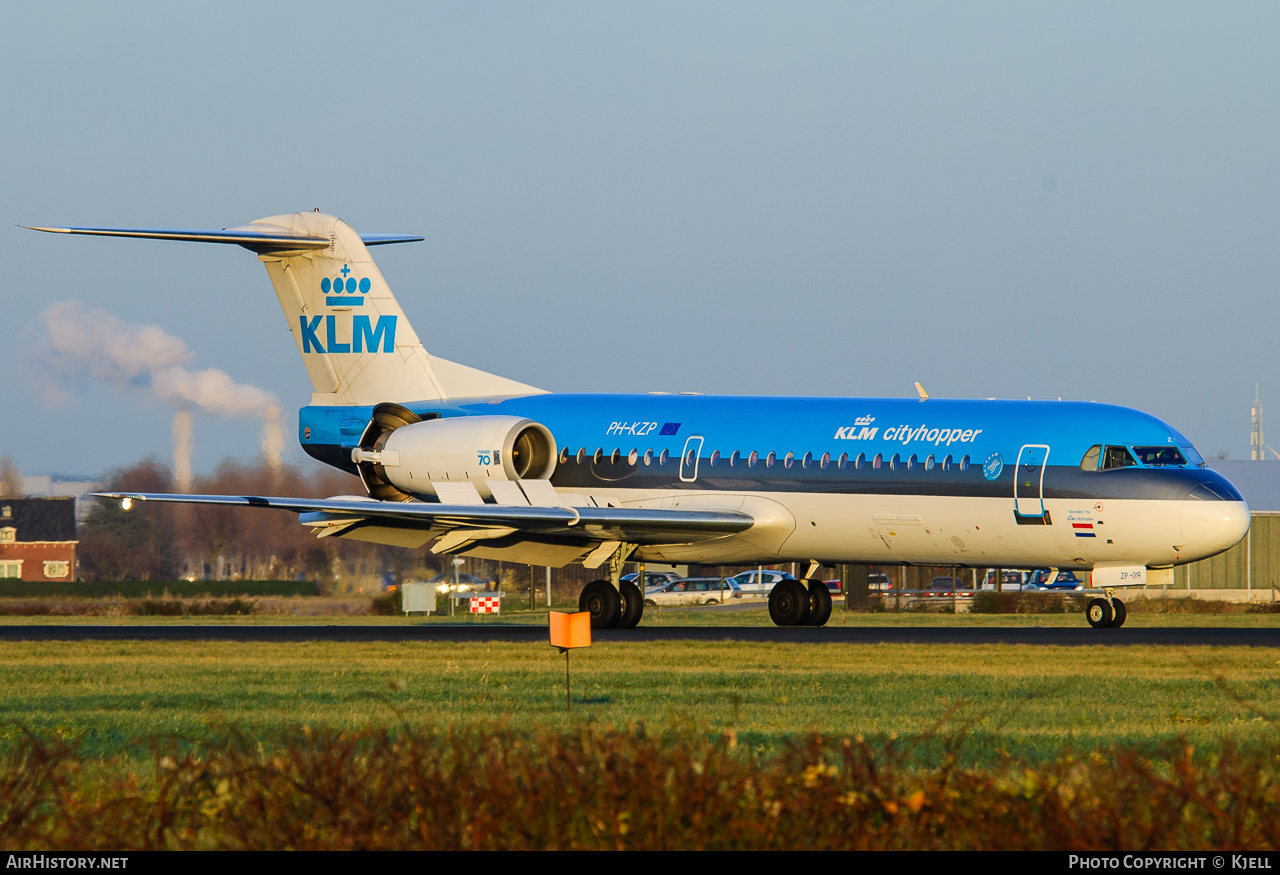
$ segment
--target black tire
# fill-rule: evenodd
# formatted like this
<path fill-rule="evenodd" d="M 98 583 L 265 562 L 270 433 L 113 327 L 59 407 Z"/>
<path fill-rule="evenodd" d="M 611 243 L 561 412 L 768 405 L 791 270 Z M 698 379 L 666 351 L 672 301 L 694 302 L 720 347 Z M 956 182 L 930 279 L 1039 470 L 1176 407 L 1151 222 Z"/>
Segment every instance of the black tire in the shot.
<path fill-rule="evenodd" d="M 652 600 L 646 599 L 643 604 L 647 607 L 656 607 L 657 603 Z"/>
<path fill-rule="evenodd" d="M 779 626 L 803 626 L 808 620 L 810 612 L 810 596 L 808 591 L 797 579 L 785 579 L 777 583 L 769 593 L 769 610 L 772 621 Z"/>
<path fill-rule="evenodd" d="M 1117 598 L 1113 598 L 1111 604 L 1113 611 L 1113 617 L 1109 627 L 1118 629 L 1122 627 L 1127 617 L 1127 609 L 1123 602 Z"/>
<path fill-rule="evenodd" d="M 720 604 L 718 600 L 714 598 L 708 598 L 704 604 L 708 606 L 716 605 Z"/>
<path fill-rule="evenodd" d="M 1086 606 L 1086 616 L 1089 623 L 1093 628 L 1109 628 L 1114 616 L 1111 605 L 1106 599 L 1094 598 L 1089 601 Z"/>
<path fill-rule="evenodd" d="M 620 581 L 620 596 L 623 603 L 616 628 L 625 629 L 633 628 L 640 622 L 643 612 L 645 603 L 640 589 L 633 583 L 629 581 Z"/>
<path fill-rule="evenodd" d="M 587 583 L 580 596 L 579 611 L 591 614 L 590 624 L 592 629 L 604 629 L 615 628 L 621 616 L 622 600 L 618 592 L 609 581 L 598 580 Z"/>
<path fill-rule="evenodd" d="M 825 583 L 819 580 L 810 580 L 807 585 L 810 598 L 810 612 L 806 625 L 818 627 L 824 626 L 831 616 L 833 605 L 831 594 Z"/>

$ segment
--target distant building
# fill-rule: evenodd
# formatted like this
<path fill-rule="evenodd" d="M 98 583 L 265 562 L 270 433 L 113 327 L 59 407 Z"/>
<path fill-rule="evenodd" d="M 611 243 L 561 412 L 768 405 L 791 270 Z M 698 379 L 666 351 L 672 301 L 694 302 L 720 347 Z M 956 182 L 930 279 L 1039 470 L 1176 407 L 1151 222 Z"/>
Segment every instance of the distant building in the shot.
<path fill-rule="evenodd" d="M 23 477 L 23 495 L 33 497 L 74 497 L 76 501 L 76 522 L 83 523 L 96 504 L 95 499 L 87 498 L 82 494 L 98 491 L 103 487 L 100 482 L 84 479 L 65 479 L 57 475 L 35 475 Z"/>
<path fill-rule="evenodd" d="M 35 498 L 0 499 L 0 578 L 19 579 L 26 581 L 72 581 L 77 579 L 77 544 L 75 501 L 69 497 Z"/>

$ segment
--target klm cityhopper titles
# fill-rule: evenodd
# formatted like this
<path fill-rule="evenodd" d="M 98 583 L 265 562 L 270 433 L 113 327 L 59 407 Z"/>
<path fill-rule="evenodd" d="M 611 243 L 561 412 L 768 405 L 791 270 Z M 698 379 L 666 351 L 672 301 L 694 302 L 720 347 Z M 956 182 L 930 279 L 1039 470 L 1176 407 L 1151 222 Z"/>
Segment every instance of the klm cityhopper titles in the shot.
<path fill-rule="evenodd" d="M 36 227 L 59 233 L 235 244 L 255 252 L 266 269 L 315 391 L 299 418 L 299 443 L 312 458 L 359 475 L 367 495 L 317 500 L 275 497 L 111 493 L 118 500 L 240 505 L 291 510 L 318 535 L 415 548 L 434 542 L 433 552 L 559 567 L 576 561 L 609 575 L 586 586 L 580 603 L 596 627 L 633 628 L 643 616 L 642 594 L 619 576 L 626 561 L 711 564 L 807 563 L 810 578 L 819 565 L 847 563 L 1059 568 L 1087 571 L 1100 595 L 1090 601 L 1086 617 L 1094 627 L 1119 627 L 1126 616 L 1117 588 L 1144 585 L 1150 572 L 1216 555 L 1237 543 L 1249 529 L 1249 510 L 1233 484 L 1209 468 L 1181 432 L 1140 411 L 1096 403 L 978 400 L 555 394 L 433 356 L 426 351 L 369 255 L 369 247 L 423 238 L 358 234 L 342 221 L 317 212 L 275 216 L 225 230 Z M 769 596 L 770 615 L 778 625 L 823 625 L 832 605 L 825 585 L 807 580 L 778 583 Z"/>

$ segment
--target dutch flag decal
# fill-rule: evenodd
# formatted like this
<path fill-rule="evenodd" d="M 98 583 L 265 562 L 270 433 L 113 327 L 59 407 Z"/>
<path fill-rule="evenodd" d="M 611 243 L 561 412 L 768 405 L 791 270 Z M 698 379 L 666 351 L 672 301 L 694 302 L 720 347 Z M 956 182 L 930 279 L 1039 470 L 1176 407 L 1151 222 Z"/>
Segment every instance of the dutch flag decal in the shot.
<path fill-rule="evenodd" d="M 1097 536 L 1093 533 L 1093 523 L 1073 523 L 1072 526 L 1076 537 L 1081 538 L 1093 538 Z"/>

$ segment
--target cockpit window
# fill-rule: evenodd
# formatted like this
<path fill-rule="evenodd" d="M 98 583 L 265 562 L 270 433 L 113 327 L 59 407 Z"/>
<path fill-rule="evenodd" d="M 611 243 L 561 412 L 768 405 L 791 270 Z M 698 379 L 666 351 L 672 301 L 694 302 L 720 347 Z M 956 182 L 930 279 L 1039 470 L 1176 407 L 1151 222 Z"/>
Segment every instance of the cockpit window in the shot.
<path fill-rule="evenodd" d="M 1082 459 L 1081 468 L 1088 471 L 1094 471 L 1098 469 L 1102 446 L 1100 445 L 1094 445 L 1087 450 Z"/>
<path fill-rule="evenodd" d="M 1142 464 L 1148 466 L 1183 466 L 1187 465 L 1187 460 L 1177 447 L 1169 446 L 1152 446 L 1144 447 L 1134 446 L 1134 452 Z"/>
<path fill-rule="evenodd" d="M 1136 465 L 1135 461 L 1127 448 L 1123 446 L 1106 446 L 1103 452 L 1101 469 L 1106 470 L 1117 469 Z"/>
<path fill-rule="evenodd" d="M 1201 468 L 1206 468 L 1207 464 L 1195 448 L 1189 445 L 1185 445 L 1180 447 L 1183 453 L 1192 465 Z"/>

